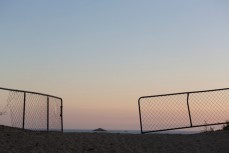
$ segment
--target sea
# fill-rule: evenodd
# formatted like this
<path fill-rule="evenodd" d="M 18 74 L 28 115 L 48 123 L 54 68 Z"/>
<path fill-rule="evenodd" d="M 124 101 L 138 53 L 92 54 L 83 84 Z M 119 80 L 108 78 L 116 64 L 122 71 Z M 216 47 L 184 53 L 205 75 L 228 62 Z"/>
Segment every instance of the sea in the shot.
<path fill-rule="evenodd" d="M 222 128 L 222 125 L 217 125 L 215 126 L 210 126 L 209 128 L 209 126 L 202 127 L 188 128 L 176 130 L 172 130 L 166 131 L 157 132 L 147 133 L 148 134 L 193 134 L 209 131 L 210 129 L 210 127 L 213 128 L 214 130 L 218 130 Z M 105 129 L 106 131 L 106 133 L 111 133 L 128 134 L 141 134 L 141 131 L 139 130 L 119 130 Z M 67 133 L 71 132 L 72 134 L 72 132 L 77 133 L 94 133 L 96 132 L 92 129 L 64 129 L 63 132 Z"/>
<path fill-rule="evenodd" d="M 150 134 L 194 134 L 199 133 L 202 131 L 194 130 L 193 131 L 187 130 L 175 130 L 173 131 L 163 131 L 159 132 L 147 133 Z M 106 133 L 122 134 L 141 134 L 141 131 L 139 130 L 106 130 Z M 63 132 L 66 133 L 95 133 L 95 131 L 93 130 L 87 129 L 89 130 L 81 129 L 64 129 Z"/>

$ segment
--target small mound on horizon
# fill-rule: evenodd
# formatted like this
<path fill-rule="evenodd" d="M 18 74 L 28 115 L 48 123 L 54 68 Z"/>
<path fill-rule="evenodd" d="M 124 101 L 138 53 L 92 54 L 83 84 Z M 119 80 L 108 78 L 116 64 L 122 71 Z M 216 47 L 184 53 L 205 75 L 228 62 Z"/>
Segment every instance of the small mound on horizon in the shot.
<path fill-rule="evenodd" d="M 106 132 L 108 131 L 102 128 L 99 128 L 92 131 L 97 132 Z"/>

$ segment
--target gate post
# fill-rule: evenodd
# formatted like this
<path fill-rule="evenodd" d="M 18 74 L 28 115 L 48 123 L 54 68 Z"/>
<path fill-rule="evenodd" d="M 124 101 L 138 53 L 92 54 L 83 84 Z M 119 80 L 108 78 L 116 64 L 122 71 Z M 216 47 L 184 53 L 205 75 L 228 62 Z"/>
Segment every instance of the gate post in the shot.
<path fill-rule="evenodd" d="M 63 134 L 63 100 L 61 98 L 61 113 L 60 111 L 61 115 L 60 113 L 61 121 L 61 131 Z"/>
<path fill-rule="evenodd" d="M 187 104 L 189 116 L 190 121 L 190 125 L 192 128 L 192 122 L 190 110 L 189 105 L 189 93 L 187 93 Z"/>
<path fill-rule="evenodd" d="M 47 96 L 47 131 L 49 131 L 49 96 Z"/>
<path fill-rule="evenodd" d="M 23 111 L 23 119 L 22 128 L 25 129 L 25 112 L 26 98 L 26 92 L 24 92 L 24 98 Z"/>
<path fill-rule="evenodd" d="M 140 99 L 142 98 L 139 98 L 138 103 L 139 111 L 140 125 L 141 130 L 141 134 L 143 134 L 142 127 L 142 123 L 141 114 L 140 103 Z"/>

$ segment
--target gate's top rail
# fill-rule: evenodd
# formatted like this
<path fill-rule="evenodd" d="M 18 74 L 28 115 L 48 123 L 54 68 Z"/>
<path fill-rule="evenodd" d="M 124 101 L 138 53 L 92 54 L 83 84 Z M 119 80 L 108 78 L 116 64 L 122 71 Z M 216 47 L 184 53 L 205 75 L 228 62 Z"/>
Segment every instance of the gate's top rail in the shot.
<path fill-rule="evenodd" d="M 56 98 L 62 100 L 62 98 L 50 95 L 41 93 L 28 91 L 15 89 L 4 88 L 0 87 L 1 90 L 5 90 L 19 92 L 26 92 L 27 93 L 40 95 L 45 96 Z"/>
<path fill-rule="evenodd" d="M 215 89 L 209 90 L 196 91 L 186 92 L 176 93 L 166 94 L 158 95 L 144 96 L 140 97 L 139 100 L 140 102 L 140 99 L 145 98 L 155 97 L 168 96 L 176 95 L 185 94 L 199 93 L 208 92 L 218 91 L 225 90 L 229 90 L 229 88 L 223 88 L 219 89 Z"/>

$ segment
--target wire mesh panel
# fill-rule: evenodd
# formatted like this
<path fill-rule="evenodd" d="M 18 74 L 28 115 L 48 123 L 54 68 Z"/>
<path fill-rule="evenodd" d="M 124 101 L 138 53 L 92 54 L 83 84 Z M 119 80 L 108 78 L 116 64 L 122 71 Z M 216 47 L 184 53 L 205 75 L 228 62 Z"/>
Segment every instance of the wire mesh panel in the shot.
<path fill-rule="evenodd" d="M 46 96 L 42 96 L 40 95 L 27 93 L 26 95 L 25 112 L 25 128 L 27 129 L 43 131 L 41 130 L 47 130 L 47 98 Z"/>
<path fill-rule="evenodd" d="M 52 131 L 57 131 L 61 130 L 61 116 L 62 118 L 61 109 L 61 99 L 54 98 L 50 97 L 49 100 L 49 129 Z"/>
<path fill-rule="evenodd" d="M 144 133 L 162 131 L 178 129 L 196 127 L 212 125 L 226 124 L 229 119 L 229 88 L 223 88 L 225 89 L 220 89 L 201 91 L 190 92 L 161 95 L 140 97 L 138 102 L 139 104 L 139 111 L 141 128 L 141 132 Z"/>
<path fill-rule="evenodd" d="M 187 106 L 187 95 L 185 94 L 179 94 L 181 95 L 167 96 L 163 96 L 151 98 L 141 98 L 140 101 L 141 105 L 142 125 L 144 125 L 142 128 L 143 131 L 159 130 L 163 129 L 167 129 L 180 127 L 184 127 L 190 125 Z"/>
<path fill-rule="evenodd" d="M 5 125 L 20 128 L 41 131 L 63 131 L 62 99 L 61 98 L 45 94 L 38 93 L 26 91 L 9 89 L 5 88 L 0 88 L 0 125 Z"/>
<path fill-rule="evenodd" d="M 193 125 L 201 125 L 208 124 L 223 123 L 229 120 L 229 90 L 221 90 L 219 91 L 206 92 L 196 93 L 190 94 L 189 101 L 190 108 L 192 120 Z"/>
<path fill-rule="evenodd" d="M 13 127 L 17 127 L 19 128 L 23 127 L 23 109 L 24 97 L 24 93 L 15 91 L 9 91 L 9 96 L 7 100 L 7 105 L 10 111 L 9 114 L 10 112 L 11 118 L 11 123 Z"/>

